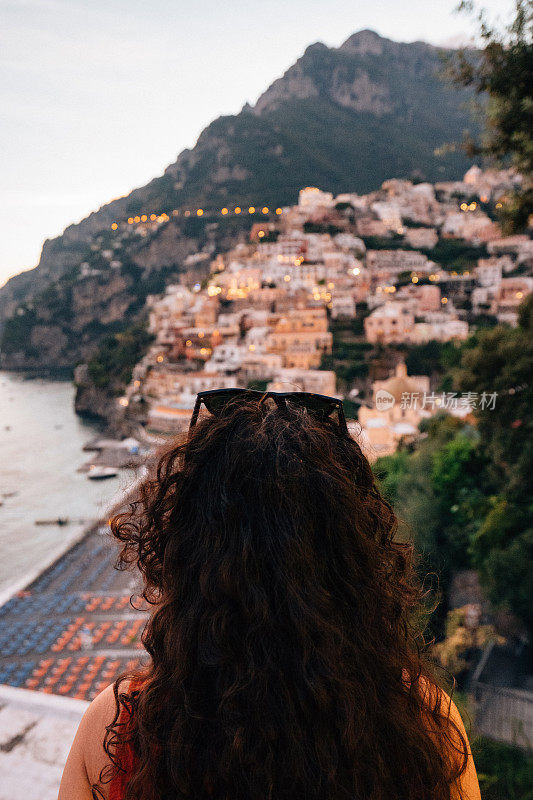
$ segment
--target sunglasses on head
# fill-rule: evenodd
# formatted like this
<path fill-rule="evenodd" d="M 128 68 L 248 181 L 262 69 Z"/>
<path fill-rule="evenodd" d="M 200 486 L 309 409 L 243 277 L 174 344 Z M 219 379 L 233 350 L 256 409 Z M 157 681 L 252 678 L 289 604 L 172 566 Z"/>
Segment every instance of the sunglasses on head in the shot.
<path fill-rule="evenodd" d="M 196 423 L 202 404 L 206 407 L 207 411 L 214 416 L 220 416 L 229 405 L 239 402 L 257 401 L 261 403 L 268 399 L 272 399 L 280 409 L 286 409 L 288 403 L 294 406 L 305 409 L 309 414 L 321 421 L 336 420 L 339 426 L 344 432 L 348 432 L 342 403 L 339 399 L 323 395 L 306 392 L 285 392 L 263 391 L 240 388 L 228 388 L 205 391 L 198 393 L 191 419 L 189 430 L 190 432 Z"/>

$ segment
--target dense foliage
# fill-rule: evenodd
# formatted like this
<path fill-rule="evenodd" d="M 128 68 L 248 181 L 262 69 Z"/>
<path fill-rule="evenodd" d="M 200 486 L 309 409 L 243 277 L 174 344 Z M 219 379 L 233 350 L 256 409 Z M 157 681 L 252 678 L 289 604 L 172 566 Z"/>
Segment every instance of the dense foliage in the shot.
<path fill-rule="evenodd" d="M 533 755 L 517 748 L 490 740 L 484 737 L 480 737 L 472 741 L 472 751 L 477 770 L 483 800 L 530 800 L 533 796 Z"/>
<path fill-rule="evenodd" d="M 533 371 L 533 296 L 529 295 L 521 307 L 518 329 L 499 326 L 480 335 L 478 346 L 465 352 L 455 379 L 461 391 L 481 392 L 486 391 L 499 392 L 495 411 L 478 408 L 476 414 L 480 439 L 480 452 L 487 465 L 484 475 L 485 491 L 490 492 L 490 506 L 485 517 L 471 541 L 472 564 L 477 567 L 493 601 L 510 607 L 529 628 L 533 629 L 533 576 L 530 566 L 533 560 L 533 389 L 531 382 Z"/>
<path fill-rule="evenodd" d="M 528 630 L 533 630 L 533 578 L 530 567 L 533 557 L 533 386 L 533 297 L 529 296 L 521 306 L 519 325 L 516 329 L 500 326 L 480 332 L 456 352 L 450 350 L 448 385 L 458 391 L 477 393 L 478 401 L 474 411 L 475 426 L 447 416 L 437 417 L 426 424 L 426 436 L 412 453 L 402 448 L 394 455 L 377 460 L 376 470 L 386 493 L 394 504 L 407 529 L 414 535 L 423 558 L 423 566 L 441 574 L 440 592 L 445 595 L 452 569 L 470 567 L 478 570 L 482 583 L 495 606 L 511 610 Z M 495 409 L 478 402 L 483 393 L 497 392 Z M 445 602 L 437 620 L 442 627 L 446 607 Z M 459 356 L 459 365 L 452 365 Z"/>
<path fill-rule="evenodd" d="M 479 154 L 499 163 L 512 163 L 524 177 L 524 182 L 520 190 L 505 199 L 501 213 L 504 230 L 511 232 L 524 229 L 533 210 L 533 150 L 532 141 L 533 117 L 533 0 L 515 0 L 514 18 L 504 31 L 500 31 L 489 24 L 484 11 L 478 12 L 480 35 L 484 45 L 480 58 L 474 59 L 461 52 L 450 62 L 450 70 L 456 85 L 474 88 L 477 94 L 488 98 L 485 109 L 485 126 L 484 135 L 479 142 L 471 137 L 466 141 L 466 148 L 469 155 Z M 477 13 L 474 0 L 462 0 L 459 8 L 469 13 Z"/>
<path fill-rule="evenodd" d="M 121 392 L 126 384 L 131 380 L 132 370 L 144 354 L 149 344 L 153 338 L 142 324 L 136 324 L 119 333 L 105 337 L 100 343 L 97 353 L 88 363 L 89 374 L 94 384 L 100 388 L 109 388 L 117 392 Z"/>

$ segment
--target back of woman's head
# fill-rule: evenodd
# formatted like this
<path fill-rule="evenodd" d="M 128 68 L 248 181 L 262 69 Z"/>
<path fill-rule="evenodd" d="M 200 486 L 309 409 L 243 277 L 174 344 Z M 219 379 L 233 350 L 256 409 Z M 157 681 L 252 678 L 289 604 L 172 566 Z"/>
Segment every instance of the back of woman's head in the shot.
<path fill-rule="evenodd" d="M 444 744 L 447 734 L 438 694 L 428 706 L 421 685 L 427 672 L 419 652 L 418 633 L 413 623 L 420 606 L 420 594 L 413 576 L 411 546 L 394 540 L 396 521 L 390 506 L 381 498 L 368 463 L 357 443 L 333 421 L 319 421 L 303 410 L 242 401 L 231 405 L 221 416 L 200 420 L 187 442 L 169 449 L 160 460 L 156 476 L 146 481 L 132 511 L 113 520 L 113 533 L 122 543 L 121 564 L 137 563 L 144 577 L 146 597 L 154 607 L 143 638 L 151 659 L 141 691 L 130 699 L 136 712 L 133 742 L 139 759 L 128 798 L 215 798 L 219 800 L 329 800 L 335 798 L 448 798 L 449 784 L 461 769 L 464 753 L 453 759 Z M 110 728 L 107 745 L 110 753 L 124 735 L 117 724 Z"/>

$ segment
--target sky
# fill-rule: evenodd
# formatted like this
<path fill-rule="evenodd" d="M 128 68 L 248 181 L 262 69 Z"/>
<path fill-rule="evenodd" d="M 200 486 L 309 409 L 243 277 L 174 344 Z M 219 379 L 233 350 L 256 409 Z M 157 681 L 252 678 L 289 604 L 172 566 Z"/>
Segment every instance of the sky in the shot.
<path fill-rule="evenodd" d="M 218 115 L 238 113 L 246 101 L 251 103 L 302 54 L 308 45 L 317 41 L 337 47 L 358 29 L 371 28 L 386 37 L 400 41 L 424 40 L 436 44 L 447 44 L 456 37 L 465 40 L 476 30 L 470 18 L 453 13 L 458 0 L 334 0 L 269 0 L 268 4 L 237 0 L 13 0 L 0 0 L 0 286 L 12 275 L 37 265 L 43 240 L 59 235 L 69 223 L 78 221 L 98 207 L 161 174 L 183 148 L 193 146 L 202 129 Z M 490 13 L 507 17 L 513 0 L 486 0 L 483 4 Z"/>

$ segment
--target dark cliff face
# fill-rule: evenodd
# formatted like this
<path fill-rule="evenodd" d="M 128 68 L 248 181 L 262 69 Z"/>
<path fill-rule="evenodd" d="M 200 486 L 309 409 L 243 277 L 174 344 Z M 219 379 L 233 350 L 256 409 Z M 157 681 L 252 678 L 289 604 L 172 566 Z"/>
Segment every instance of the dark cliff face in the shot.
<path fill-rule="evenodd" d="M 459 177 L 468 165 L 461 153 L 436 155 L 435 151 L 444 144 L 460 140 L 464 129 L 472 125 L 463 104 L 470 94 L 450 88 L 439 76 L 443 69 L 441 51 L 422 42 L 410 44 L 392 42 L 368 30 L 353 34 L 340 48 L 329 48 L 320 43 L 309 46 L 303 56 L 259 98 L 254 108 L 246 106 L 239 115 L 217 119 L 204 130 L 194 148 L 181 154 L 164 174 L 172 179 L 177 202 L 224 203 L 230 198 L 238 202 L 281 204 L 295 201 L 299 188 L 310 183 L 334 192 L 349 191 L 369 192 L 391 177 L 408 177 L 415 172 L 432 181 Z"/>
<path fill-rule="evenodd" d="M 460 139 L 470 121 L 463 105 L 469 94 L 448 88 L 437 76 L 443 65 L 438 49 L 423 43 L 406 44 L 389 41 L 370 31 L 359 31 L 337 49 L 318 43 L 310 46 L 299 60 L 260 97 L 255 107 L 245 106 L 238 115 L 218 118 L 202 132 L 194 149 L 183 151 L 161 177 L 94 212 L 77 225 L 69 226 L 61 237 L 45 242 L 38 268 L 9 281 L 0 291 L 0 325 L 4 324 L 2 355 L 4 366 L 73 365 L 89 356 L 102 336 L 128 325 L 139 313 L 147 294 L 161 289 L 166 279 L 180 271 L 188 254 L 202 247 L 210 254 L 230 246 L 243 231 L 234 222 L 209 219 L 170 220 L 160 231 L 141 240 L 109 242 L 111 224 L 137 214 L 201 207 L 212 210 L 231 204 L 276 206 L 295 202 L 299 188 L 311 184 L 332 191 L 372 191 L 386 178 L 418 176 L 430 180 L 460 178 L 468 163 L 458 152 L 439 157 L 435 151 L 444 144 Z M 81 268 L 84 263 L 92 273 L 91 303 L 82 309 L 76 305 L 88 279 Z M 105 260 L 100 254 L 112 245 L 113 256 Z M 120 266 L 110 267 L 114 259 Z"/>

